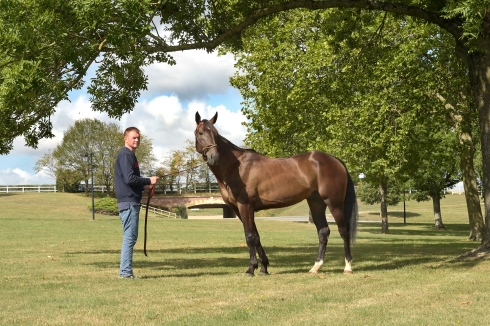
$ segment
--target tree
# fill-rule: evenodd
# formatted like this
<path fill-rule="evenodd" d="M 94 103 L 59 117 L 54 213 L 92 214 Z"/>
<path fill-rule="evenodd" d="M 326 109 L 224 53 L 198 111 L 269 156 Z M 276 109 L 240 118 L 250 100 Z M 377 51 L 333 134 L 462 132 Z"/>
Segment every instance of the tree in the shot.
<path fill-rule="evenodd" d="M 320 10 L 332 8 L 357 8 L 362 10 L 383 11 L 416 18 L 422 23 L 428 22 L 439 26 L 452 35 L 456 44 L 455 53 L 464 60 L 470 78 L 471 94 L 477 106 L 480 129 L 483 175 L 482 181 L 485 203 L 485 224 L 484 247 L 490 247 L 490 127 L 490 73 L 490 21 L 489 0 L 444 1 L 434 0 L 415 2 L 408 0 L 393 1 L 363 0 L 281 0 L 242 1 L 236 0 L 163 0 L 158 2 L 147 0 L 98 1 L 24 0 L 20 1 L 5 1 L 0 4 L 0 42 L 2 50 L 0 57 L 0 108 L 3 118 L 0 125 L 3 132 L 0 140 L 0 153 L 5 154 L 11 150 L 13 139 L 23 134 L 27 145 L 35 147 L 39 139 L 52 136 L 50 117 L 59 101 L 66 98 L 69 90 L 81 87 L 87 70 L 96 59 L 99 64 L 96 76 L 88 87 L 94 109 L 104 111 L 116 118 L 132 110 L 141 90 L 146 89 L 147 79 L 142 70 L 143 66 L 156 62 L 174 63 L 168 53 L 192 49 L 206 49 L 210 51 L 220 46 L 237 49 L 241 46 L 240 38 L 243 31 L 265 17 L 293 9 Z"/>
<path fill-rule="evenodd" d="M 188 139 L 185 143 L 185 148 L 183 152 L 185 163 L 183 167 L 185 171 L 186 179 L 186 189 L 189 190 L 191 186 L 195 188 L 197 183 L 199 180 L 199 176 L 197 168 L 200 164 L 200 159 L 199 155 L 196 151 L 194 142 Z"/>
<path fill-rule="evenodd" d="M 256 149 L 277 155 L 295 154 L 308 149 L 322 149 L 343 159 L 350 170 L 366 173 L 368 183 L 377 185 L 381 207 L 382 233 L 388 233 L 388 184 L 408 174 L 406 169 L 419 164 L 416 155 L 426 134 L 420 134 L 420 125 L 431 135 L 442 129 L 451 132 L 444 118 L 446 109 L 437 101 L 436 93 L 446 94 L 444 88 L 452 79 L 447 73 L 441 76 L 442 82 L 429 76 L 436 64 L 454 66 L 450 59 L 439 64 L 445 45 L 440 30 L 417 25 L 411 19 L 400 19 L 385 14 L 361 13 L 345 11 L 318 14 L 303 12 L 279 15 L 254 26 L 244 36 L 244 54 L 240 55 L 237 67 L 241 69 L 232 80 L 232 84 L 240 90 L 245 100 L 245 112 L 249 120 L 247 141 Z M 430 110 L 431 119 L 422 119 L 428 107 L 437 107 Z M 294 123 L 287 118 L 294 113 L 301 123 Z M 427 137 L 434 144 L 440 144 L 439 137 Z M 421 35 L 419 39 L 414 39 L 413 34 Z M 437 180 L 442 176 L 433 175 Z M 444 153 L 448 148 L 440 148 Z"/>
<path fill-rule="evenodd" d="M 171 153 L 170 157 L 163 161 L 163 166 L 158 170 L 158 174 L 163 182 L 170 185 L 172 191 L 173 184 L 177 184 L 178 189 L 181 189 L 182 178 L 185 178 L 184 184 L 187 191 L 195 188 L 198 182 L 202 181 L 206 182 L 208 186 L 211 181 L 209 174 L 209 169 L 206 164 L 200 162 L 199 154 L 196 151 L 194 142 L 190 140 L 185 140 L 185 148 L 182 150 L 175 150 Z"/>
<path fill-rule="evenodd" d="M 185 165 L 185 160 L 183 151 L 175 150 L 174 150 L 171 155 L 170 161 L 168 162 L 169 164 L 169 172 L 171 180 L 171 185 L 175 184 L 177 185 L 177 189 L 180 193 L 181 189 L 181 178 L 184 174 L 184 170 L 183 168 Z"/>
<path fill-rule="evenodd" d="M 360 181 L 357 185 L 356 190 L 356 194 L 359 199 L 365 203 L 369 205 L 378 204 L 381 202 L 381 198 L 378 185 L 374 185 L 364 181 Z M 386 197 L 387 205 L 392 206 L 396 206 L 402 200 L 401 195 L 401 191 L 397 185 L 392 182 Z"/>
<path fill-rule="evenodd" d="M 114 163 L 120 148 L 124 146 L 123 133 L 116 123 L 105 123 L 95 119 L 85 119 L 79 120 L 64 133 L 62 143 L 57 146 L 52 152 L 49 152 L 36 162 L 36 169 L 48 169 L 55 175 L 58 183 L 64 185 L 78 183 L 83 179 L 85 182 L 85 193 L 88 194 L 89 179 L 91 178 L 90 161 L 83 160 L 86 154 L 92 155 L 94 174 L 94 184 L 102 184 L 106 186 L 109 193 L 113 193 L 114 167 Z M 153 169 L 150 164 L 154 159 L 152 152 L 151 139 L 147 139 L 142 135 L 140 145 L 138 149 L 138 159 L 141 164 L 141 170 L 143 175 L 149 175 Z"/>
<path fill-rule="evenodd" d="M 443 197 L 443 191 L 448 188 L 452 188 L 457 183 L 461 180 L 459 174 L 457 146 L 458 139 L 454 133 L 450 133 L 441 128 L 442 132 L 438 131 L 434 133 L 425 133 L 421 130 L 422 135 L 418 150 L 413 152 L 417 161 L 417 165 L 410 169 L 410 179 L 412 187 L 417 190 L 412 197 L 418 201 L 420 201 L 432 199 L 433 204 L 434 222 L 436 229 L 445 229 L 442 218 L 440 201 Z"/>
<path fill-rule="evenodd" d="M 64 169 L 58 164 L 58 160 L 54 157 L 52 151 L 50 150 L 45 154 L 37 161 L 35 166 L 36 172 L 44 171 L 51 177 L 56 180 L 57 190 L 64 192 L 78 192 L 78 186 L 83 178 L 83 175 L 79 171 L 75 170 L 70 170 Z"/>
<path fill-rule="evenodd" d="M 56 175 L 57 163 L 52 154 L 52 150 L 48 150 L 48 152 L 43 155 L 35 164 L 35 169 L 36 173 L 38 173 L 42 171 L 46 172 L 47 175 L 56 180 Z"/>

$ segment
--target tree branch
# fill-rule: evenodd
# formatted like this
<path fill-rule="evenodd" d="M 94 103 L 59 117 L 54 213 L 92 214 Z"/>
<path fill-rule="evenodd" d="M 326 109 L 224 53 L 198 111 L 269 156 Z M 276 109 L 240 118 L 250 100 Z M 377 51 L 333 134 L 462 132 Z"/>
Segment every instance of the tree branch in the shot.
<path fill-rule="evenodd" d="M 161 44 L 144 49 L 149 53 L 164 52 L 172 52 L 196 49 L 204 49 L 211 51 L 219 46 L 228 39 L 239 34 L 246 29 L 254 24 L 261 19 L 281 12 L 296 9 L 320 10 L 334 8 L 356 8 L 368 10 L 375 10 L 382 11 L 419 18 L 439 26 L 449 32 L 458 41 L 464 36 L 461 27 L 461 22 L 457 19 L 447 19 L 443 18 L 441 13 L 429 11 L 415 6 L 410 6 L 389 2 L 374 0 L 297 0 L 286 2 L 273 6 L 260 9 L 253 12 L 240 23 L 218 35 L 210 41 L 176 45 Z"/>

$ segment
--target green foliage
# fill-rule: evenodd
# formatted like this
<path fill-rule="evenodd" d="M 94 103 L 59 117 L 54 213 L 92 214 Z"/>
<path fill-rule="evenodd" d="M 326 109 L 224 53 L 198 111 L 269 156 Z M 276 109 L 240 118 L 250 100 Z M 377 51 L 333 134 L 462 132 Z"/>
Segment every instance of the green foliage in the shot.
<path fill-rule="evenodd" d="M 222 50 L 243 50 L 242 36 L 254 23 L 267 21 L 269 17 L 298 8 L 318 9 L 310 12 L 313 16 L 339 4 L 328 1 L 262 1 L 222 0 L 218 1 L 190 0 L 168 0 L 164 1 L 136 0 L 107 1 L 63 0 L 13 0 L 0 2 L 0 96 L 1 130 L 0 153 L 5 154 L 11 150 L 13 139 L 23 135 L 28 146 L 36 147 L 39 140 L 53 136 L 50 118 L 59 102 L 66 99 L 69 91 L 83 87 L 88 69 L 96 63 L 96 78 L 92 78 L 87 87 L 94 109 L 107 113 L 112 117 L 119 118 L 125 113 L 132 111 L 142 90 L 147 89 L 148 80 L 143 69 L 154 62 L 176 64 L 168 53 L 191 49 L 206 49 L 210 51 L 220 46 Z M 441 1 L 413 1 L 405 0 L 392 3 L 353 2 L 342 4 L 358 8 L 392 11 L 398 15 L 408 14 L 440 25 L 451 33 L 456 40 L 466 42 L 472 50 L 477 50 L 488 20 L 489 0 Z M 352 47 L 356 43 L 355 34 L 374 44 L 383 31 L 383 21 L 366 28 L 364 33 L 352 27 L 366 23 L 358 10 L 344 9 L 345 14 L 352 17 L 345 21 L 341 18 L 327 28 L 326 33 L 340 47 Z M 283 53 L 271 60 L 295 61 L 295 55 L 287 47 L 288 42 L 297 43 L 297 36 L 284 34 L 275 44 Z M 311 27 L 312 39 L 304 39 L 303 45 L 322 47 L 324 42 L 312 43 L 325 31 Z M 351 70 L 364 63 L 357 60 L 358 51 L 352 51 L 351 66 L 342 69 Z M 296 17 L 290 19 L 300 21 L 309 15 L 302 11 L 295 11 Z M 301 100 L 291 93 L 290 100 L 300 105 Z M 293 146 L 308 147 L 286 138 Z M 303 121 L 314 122 L 306 113 Z M 318 62 L 332 62 L 319 56 Z M 411 55 L 408 47 L 400 53 Z M 288 84 L 289 80 L 283 80 L 278 85 Z M 258 37 L 264 44 L 270 41 Z M 309 80 L 304 78 L 304 84 L 308 86 Z M 322 77 L 327 71 L 318 71 Z M 312 76 L 317 72 L 310 70 Z"/>
<path fill-rule="evenodd" d="M 248 119 L 247 145 L 272 156 L 286 156 L 313 149 L 323 150 L 339 157 L 348 165 L 350 171 L 365 173 L 369 182 L 379 185 L 384 179 L 403 178 L 414 167 L 418 166 L 417 151 L 428 142 L 438 144 L 446 133 L 452 134 L 451 126 L 445 122 L 446 108 L 440 103 L 437 94 L 453 99 L 468 82 L 460 60 L 453 55 L 454 41 L 442 29 L 429 25 L 421 25 L 412 19 L 388 14 L 353 10 L 314 12 L 296 10 L 265 19 L 244 33 L 244 51 L 238 54 L 238 71 L 231 81 L 240 91 L 245 100 L 243 110 Z M 427 150 L 427 159 L 436 154 Z M 450 153 L 458 145 L 452 143 Z M 441 145 L 437 150 L 446 151 Z M 435 145 L 428 148 L 436 151 Z"/>
<path fill-rule="evenodd" d="M 425 201 L 429 201 L 431 198 L 430 194 L 426 191 L 415 191 L 410 194 L 410 199 L 416 200 L 418 202 Z"/>
<path fill-rule="evenodd" d="M 478 42 L 480 34 L 487 32 L 485 30 L 486 26 L 485 19 L 488 13 L 488 8 L 490 8 L 490 0 L 469 0 L 457 1 L 451 0 L 453 1 L 446 1 L 447 5 L 443 10 L 444 16 L 448 18 L 456 18 L 462 20 L 463 35 L 465 38 L 467 43 L 472 51 L 477 50 L 483 50 L 482 44 Z"/>
<path fill-rule="evenodd" d="M 73 185 L 83 180 L 87 186 L 91 177 L 91 159 L 94 176 L 94 185 L 105 185 L 109 192 L 112 193 L 114 180 L 114 163 L 120 148 L 124 145 L 123 132 L 116 123 L 105 123 L 95 119 L 83 119 L 77 121 L 65 133 L 61 144 L 57 146 L 54 150 L 49 152 L 36 162 L 36 170 L 45 169 L 56 176 L 57 182 L 62 185 Z M 137 156 L 140 163 L 140 168 L 142 175 L 150 175 L 154 169 L 151 139 L 146 138 L 142 134 L 140 145 L 137 151 Z"/>
<path fill-rule="evenodd" d="M 379 190 L 379 186 L 372 184 L 368 182 L 359 182 L 356 188 L 356 194 L 359 199 L 363 202 L 369 205 L 377 204 L 381 202 L 381 198 Z M 386 199 L 389 206 L 395 206 L 403 200 L 403 192 L 396 186 L 394 185 L 389 187 L 387 197 Z"/>
<path fill-rule="evenodd" d="M 97 213 L 105 215 L 119 215 L 119 211 L 117 203 L 117 200 L 114 198 L 107 197 L 105 198 L 101 198 L 94 201 L 94 209 Z M 88 207 L 89 210 L 93 209 L 92 208 L 91 203 Z"/>
<path fill-rule="evenodd" d="M 202 161 L 200 154 L 196 152 L 195 145 L 193 140 L 186 140 L 184 150 L 175 150 L 171 152 L 171 154 L 162 161 L 163 167 L 159 168 L 156 173 L 160 178 L 159 185 L 163 187 L 167 185 L 180 187 L 180 185 L 185 183 L 187 190 L 193 190 L 196 183 L 205 184 L 208 188 L 210 184 L 216 182 L 216 178 L 210 171 L 206 163 Z"/>
<path fill-rule="evenodd" d="M 419 126 L 418 129 L 423 136 L 417 143 L 417 150 L 412 152 L 413 160 L 416 164 L 409 167 L 410 183 L 412 188 L 420 192 L 420 196 L 426 194 L 434 198 L 440 198 L 444 189 L 452 187 L 461 180 L 459 169 L 458 140 L 455 134 L 450 132 L 447 133 L 434 126 L 437 131 L 430 130 L 429 132 L 423 132 L 423 126 Z"/>
<path fill-rule="evenodd" d="M 188 219 L 187 208 L 185 205 L 179 205 L 181 206 L 176 206 L 171 208 L 171 212 L 175 213 L 182 219 Z"/>
<path fill-rule="evenodd" d="M 82 181 L 83 176 L 79 171 L 75 170 L 64 169 L 59 166 L 56 171 L 56 185 L 58 191 L 74 193 L 78 193 L 79 189 L 80 181 Z"/>

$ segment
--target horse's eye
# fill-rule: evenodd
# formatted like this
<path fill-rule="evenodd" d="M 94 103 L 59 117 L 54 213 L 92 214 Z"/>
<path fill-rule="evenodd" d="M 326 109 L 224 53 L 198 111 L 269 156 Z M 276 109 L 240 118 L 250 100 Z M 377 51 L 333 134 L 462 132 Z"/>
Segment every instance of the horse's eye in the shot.
<path fill-rule="evenodd" d="M 203 131 L 199 131 L 199 135 L 203 135 L 205 133 Z"/>

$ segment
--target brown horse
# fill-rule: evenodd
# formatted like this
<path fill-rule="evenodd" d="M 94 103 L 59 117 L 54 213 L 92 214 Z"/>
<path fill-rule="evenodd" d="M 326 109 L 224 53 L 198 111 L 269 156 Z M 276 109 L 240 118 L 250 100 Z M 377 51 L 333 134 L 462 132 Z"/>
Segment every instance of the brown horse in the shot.
<path fill-rule="evenodd" d="M 309 273 L 316 274 L 323 263 L 330 231 L 326 218 L 325 212 L 328 207 L 337 224 L 339 232 L 344 242 L 345 262 L 344 273 L 352 273 L 350 242 L 355 240 L 358 215 L 356 198 L 353 183 L 344 164 L 339 159 L 322 152 L 314 151 L 287 158 L 270 158 L 251 150 L 238 147 L 220 135 L 214 125 L 217 120 L 217 112 L 211 120 L 202 119 L 197 111 L 195 117 L 197 126 L 195 130 L 196 149 L 207 163 L 217 179 L 224 202 L 233 209 L 243 223 L 246 240 L 250 254 L 250 266 L 246 273 L 253 276 L 258 266 L 256 252 L 258 252 L 262 265 L 260 273 L 268 274 L 267 269 L 269 262 L 261 243 L 254 219 L 254 212 L 265 209 L 290 206 L 306 199 L 318 232 L 319 242 L 318 257 Z"/>

